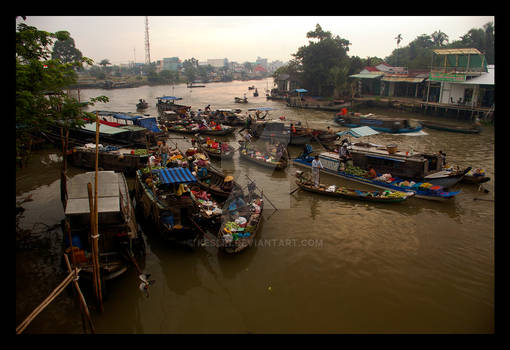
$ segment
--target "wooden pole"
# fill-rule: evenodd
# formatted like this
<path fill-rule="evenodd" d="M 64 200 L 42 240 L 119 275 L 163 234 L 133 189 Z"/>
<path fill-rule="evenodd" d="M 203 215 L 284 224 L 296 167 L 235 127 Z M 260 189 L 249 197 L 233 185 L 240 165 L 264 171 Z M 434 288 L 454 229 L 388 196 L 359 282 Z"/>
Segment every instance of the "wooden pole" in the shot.
<path fill-rule="evenodd" d="M 94 209 L 93 213 L 94 219 L 94 224 L 93 231 L 94 233 L 92 237 L 94 256 L 93 254 L 94 261 L 94 265 L 97 288 L 97 294 L 99 306 L 100 311 L 103 311 L 102 296 L 101 286 L 100 271 L 99 261 L 98 240 L 99 235 L 98 232 L 98 158 L 99 152 L 98 148 L 99 138 L 99 132 L 100 124 L 99 119 L 98 112 L 96 112 L 96 146 L 95 169 L 95 177 L 94 200 Z"/>
<path fill-rule="evenodd" d="M 84 313 L 87 318 L 88 322 L 92 334 L 96 333 L 95 332 L 95 328 L 94 328 L 90 314 L 84 297 L 77 281 L 78 277 L 78 268 L 74 267 L 74 278 L 73 282 L 76 292 L 77 292 L 80 303 L 80 308 L 82 312 L 82 317 Z M 65 261 L 68 269 L 69 273 L 73 273 L 73 270 L 71 268 L 67 254 L 64 254 Z"/>

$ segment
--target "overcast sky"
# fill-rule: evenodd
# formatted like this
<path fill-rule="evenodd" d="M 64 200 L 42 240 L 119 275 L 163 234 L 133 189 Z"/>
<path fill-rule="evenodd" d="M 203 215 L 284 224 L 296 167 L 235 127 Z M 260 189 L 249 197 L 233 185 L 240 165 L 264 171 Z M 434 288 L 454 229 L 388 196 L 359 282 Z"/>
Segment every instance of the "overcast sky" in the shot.
<path fill-rule="evenodd" d="M 247 61 L 254 62 L 258 56 L 269 60 L 289 61 L 300 46 L 307 45 L 306 33 L 315 29 L 316 23 L 320 24 L 323 29 L 350 41 L 349 55 L 364 58 L 369 56 L 388 57 L 396 47 L 396 36 L 401 33 L 403 40 L 399 45 L 404 47 L 421 34 L 431 34 L 438 29 L 448 35 L 451 41 L 456 40 L 473 28 L 481 28 L 486 23 L 494 20 L 494 16 L 401 16 L 393 17 L 385 16 L 349 17 L 333 16 L 225 16 L 200 16 L 196 17 L 186 16 L 169 17 L 165 16 L 148 16 L 151 61 L 160 60 L 165 57 L 179 57 L 181 61 L 194 57 L 200 61 L 223 58 L 241 63 Z M 108 59 L 113 64 L 128 63 L 136 58 L 137 62 L 145 62 L 145 16 L 28 16 L 25 21 L 17 18 L 16 23 L 22 21 L 41 30 L 52 32 L 63 30 L 70 32 L 76 46 L 84 56 L 91 58 L 97 64 L 103 59 Z"/>

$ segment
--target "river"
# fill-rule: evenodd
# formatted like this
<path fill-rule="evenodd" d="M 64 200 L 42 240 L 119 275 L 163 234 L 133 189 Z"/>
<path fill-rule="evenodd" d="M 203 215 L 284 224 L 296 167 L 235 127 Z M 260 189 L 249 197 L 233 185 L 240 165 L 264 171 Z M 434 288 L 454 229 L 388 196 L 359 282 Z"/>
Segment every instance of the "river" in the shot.
<path fill-rule="evenodd" d="M 263 224 L 254 246 L 238 255 L 228 256 L 209 245 L 192 251 L 169 246 L 149 232 L 143 231 L 147 249 L 145 269 L 155 281 L 148 298 L 138 290 L 137 276 L 134 268 L 109 284 L 103 312 L 91 311 L 96 333 L 493 333 L 495 327 L 494 224 L 495 142 L 494 126 L 484 126 L 480 135 L 459 134 L 426 129 L 427 135 L 417 136 L 382 134 L 371 136 L 368 141 L 381 144 L 397 144 L 399 148 L 430 152 L 445 151 L 448 163 L 484 168 L 491 180 L 483 185 L 490 193 L 481 193 L 476 185 L 461 184 L 454 188 L 463 191 L 450 202 L 442 203 L 413 198 L 397 204 L 376 204 L 334 199 L 300 191 L 288 195 L 295 187 L 295 171 L 301 169 L 292 165 L 282 172 L 276 172 L 241 161 L 236 153 L 233 160 L 214 163 L 242 184 L 247 184 L 247 176 L 254 180 L 277 209 L 266 200 Z M 32 231 L 31 237 L 16 245 L 16 326 L 65 278 L 66 272 L 60 267 L 62 234 L 58 225 L 64 216 L 60 198 L 59 170 L 62 158 L 58 149 L 46 148 L 34 152 L 28 166 L 16 171 L 16 201 L 29 200 L 20 205 L 25 209 L 19 218 L 19 228 Z M 271 79 L 207 84 L 205 88 L 188 89 L 184 84 L 173 86 L 144 86 L 136 88 L 108 90 L 92 89 L 79 91 L 82 100 L 101 95 L 109 96 L 110 102 L 97 104 L 88 110 L 134 111 L 139 98 L 147 99 L 150 106 L 146 113 L 156 115 L 156 97 L 166 95 L 182 97 L 182 103 L 198 109 L 210 104 L 212 109 L 233 108 L 274 107 L 271 117 L 299 121 L 312 127 L 346 129 L 333 125 L 333 112 L 292 109 L 283 102 L 266 100 L 265 89 L 273 87 Z M 25 333 L 83 333 L 78 304 L 70 290 L 62 293 L 26 328 Z M 437 116 L 389 110 L 366 109 L 361 111 L 428 120 L 442 120 Z M 363 187 L 329 175 L 320 175 L 323 183 Z M 234 96 L 242 97 L 246 92 L 249 104 L 234 104 Z M 290 147 L 291 157 L 300 154 L 301 147 Z M 253 98 L 250 85 L 256 85 L 260 95 Z M 86 171 L 70 167 L 70 176 Z M 171 139 L 184 148 L 188 141 Z M 236 147 L 237 141 L 232 137 L 228 141 Z"/>

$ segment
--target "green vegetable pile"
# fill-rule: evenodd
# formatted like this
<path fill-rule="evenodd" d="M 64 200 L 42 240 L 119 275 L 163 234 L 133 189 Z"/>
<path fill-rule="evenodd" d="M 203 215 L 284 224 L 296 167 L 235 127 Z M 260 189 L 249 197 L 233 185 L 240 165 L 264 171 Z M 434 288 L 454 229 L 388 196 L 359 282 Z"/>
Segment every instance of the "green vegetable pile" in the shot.
<path fill-rule="evenodd" d="M 366 170 L 364 170 L 358 167 L 349 165 L 349 166 L 346 167 L 344 171 L 345 172 L 349 174 L 359 176 L 363 176 L 367 173 Z"/>

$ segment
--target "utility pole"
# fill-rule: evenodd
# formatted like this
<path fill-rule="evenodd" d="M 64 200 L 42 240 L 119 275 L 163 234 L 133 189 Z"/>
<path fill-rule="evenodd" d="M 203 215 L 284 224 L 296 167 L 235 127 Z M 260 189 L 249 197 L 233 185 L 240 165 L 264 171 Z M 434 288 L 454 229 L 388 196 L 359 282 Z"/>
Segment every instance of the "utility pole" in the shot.
<path fill-rule="evenodd" d="M 149 36 L 148 17 L 149 16 L 145 16 L 145 64 L 149 65 L 151 60 L 150 59 L 150 51 Z"/>

